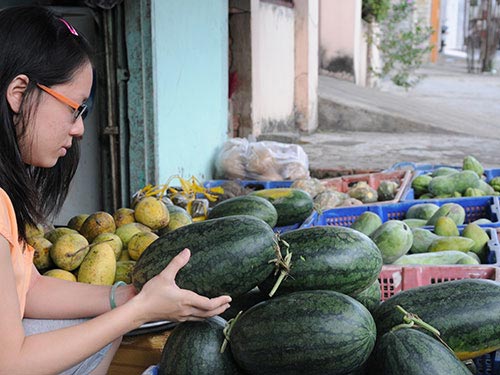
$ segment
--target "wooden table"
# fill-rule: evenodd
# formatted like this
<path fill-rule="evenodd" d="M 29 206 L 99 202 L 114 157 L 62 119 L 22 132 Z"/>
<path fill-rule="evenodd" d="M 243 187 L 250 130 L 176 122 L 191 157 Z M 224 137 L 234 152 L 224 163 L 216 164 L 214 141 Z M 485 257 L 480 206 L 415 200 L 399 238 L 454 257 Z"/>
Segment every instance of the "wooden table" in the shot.
<path fill-rule="evenodd" d="M 163 348 L 172 330 L 169 330 L 158 333 L 153 333 L 134 336 L 125 336 L 111 364 L 108 375 L 139 375 L 152 365 L 157 365 L 160 360 Z"/>

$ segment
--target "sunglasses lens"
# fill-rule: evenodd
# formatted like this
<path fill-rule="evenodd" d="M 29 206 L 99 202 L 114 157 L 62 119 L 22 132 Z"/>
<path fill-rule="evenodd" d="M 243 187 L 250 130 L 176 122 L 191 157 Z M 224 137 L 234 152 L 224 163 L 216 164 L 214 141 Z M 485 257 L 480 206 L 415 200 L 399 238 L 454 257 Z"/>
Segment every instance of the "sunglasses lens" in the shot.
<path fill-rule="evenodd" d="M 87 106 L 83 104 L 84 105 L 79 106 L 79 108 L 75 110 L 74 115 L 74 117 L 75 121 L 79 117 L 81 116 L 83 120 L 85 119 L 88 113 L 88 108 Z"/>

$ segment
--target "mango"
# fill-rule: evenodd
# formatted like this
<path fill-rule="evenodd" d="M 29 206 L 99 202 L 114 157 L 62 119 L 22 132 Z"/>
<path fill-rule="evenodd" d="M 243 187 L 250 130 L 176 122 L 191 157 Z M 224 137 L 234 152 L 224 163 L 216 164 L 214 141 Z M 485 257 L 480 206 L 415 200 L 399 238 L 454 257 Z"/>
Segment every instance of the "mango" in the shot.
<path fill-rule="evenodd" d="M 53 245 L 50 250 L 50 255 L 57 267 L 67 271 L 72 271 L 79 267 L 85 257 L 89 251 L 89 244 L 85 237 L 77 233 L 70 233 L 59 238 Z"/>
<path fill-rule="evenodd" d="M 83 223 L 81 227 L 80 232 L 88 241 L 90 244 L 99 234 L 106 233 L 115 233 L 116 227 L 113 217 L 108 213 L 103 211 L 99 211 L 90 215 Z"/>
<path fill-rule="evenodd" d="M 193 221 L 191 215 L 184 209 L 175 205 L 171 205 L 166 207 L 168 208 L 170 218 L 167 227 L 161 228 L 158 232 L 160 236 L 164 234 L 172 231 L 176 229 L 192 223 Z"/>
<path fill-rule="evenodd" d="M 435 234 L 441 236 L 459 236 L 460 234 L 457 226 L 455 222 L 450 217 L 446 216 L 440 216 L 436 221 L 434 231 Z"/>
<path fill-rule="evenodd" d="M 132 260 L 128 260 L 130 261 L 117 261 L 116 266 L 116 270 L 115 274 L 114 283 L 119 282 L 117 281 L 122 281 L 128 284 L 132 283 L 132 272 L 136 262 Z"/>
<path fill-rule="evenodd" d="M 67 226 L 67 227 L 73 229 L 77 231 L 80 231 L 83 223 L 90 215 L 88 214 L 81 214 L 79 215 L 74 216 L 68 221 Z"/>
<path fill-rule="evenodd" d="M 445 203 L 438 209 L 428 221 L 427 225 L 431 225 L 434 226 L 439 217 L 447 216 L 453 220 L 457 225 L 461 225 L 464 223 L 466 214 L 464 209 L 461 205 L 454 203 Z"/>
<path fill-rule="evenodd" d="M 411 230 L 408 225 L 401 221 L 397 220 L 391 220 L 384 223 L 377 229 L 370 236 L 380 250 L 381 252 L 384 264 L 390 264 L 408 252 L 412 245 L 413 239 L 413 235 Z"/>
<path fill-rule="evenodd" d="M 500 176 L 498 176 L 491 179 L 489 183 L 496 192 L 500 192 Z"/>
<path fill-rule="evenodd" d="M 463 159 L 462 168 L 464 170 L 470 170 L 474 172 L 480 177 L 484 174 L 484 169 L 480 162 L 473 156 L 472 155 L 468 155 Z"/>
<path fill-rule="evenodd" d="M 68 271 L 60 269 L 52 269 L 47 271 L 42 275 L 52 277 L 64 280 L 76 282 L 78 280 L 77 279 L 74 274 Z"/>
<path fill-rule="evenodd" d="M 120 256 L 118 260 L 117 261 L 117 262 L 122 261 L 127 261 L 132 260 L 129 255 L 128 250 L 126 251 L 122 251 Z"/>
<path fill-rule="evenodd" d="M 432 242 L 436 239 L 440 237 L 431 231 L 427 229 L 421 228 L 412 228 L 413 237 L 413 241 L 410 250 L 411 253 L 426 253 Z"/>
<path fill-rule="evenodd" d="M 441 237 L 434 240 L 429 247 L 428 251 L 431 252 L 441 251 L 454 250 L 465 252 L 467 252 L 471 250 L 475 244 L 474 241 L 468 238 L 457 236 L 444 236 L 446 237 Z"/>
<path fill-rule="evenodd" d="M 474 245 L 470 250 L 478 256 L 482 263 L 485 263 L 487 259 L 488 249 L 488 243 L 490 238 L 486 231 L 478 225 L 474 223 L 470 223 L 464 228 L 462 233 L 462 237 L 468 238 L 474 241 Z"/>
<path fill-rule="evenodd" d="M 416 228 L 422 227 L 427 225 L 427 220 L 419 219 L 403 219 L 402 221 L 408 225 L 411 229 Z"/>
<path fill-rule="evenodd" d="M 33 262 L 35 266 L 38 270 L 45 270 L 53 267 L 53 262 L 50 256 L 50 251 L 53 245 L 50 241 L 43 237 L 39 236 L 40 237 L 29 238 L 28 242 L 35 250 L 33 257 Z"/>
<path fill-rule="evenodd" d="M 81 282 L 96 285 L 112 285 L 114 281 L 116 272 L 116 261 L 115 254 L 111 246 L 106 243 L 98 243 L 92 247 L 81 264 L 78 273 L 78 282 Z"/>
<path fill-rule="evenodd" d="M 104 242 L 108 243 L 112 248 L 115 254 L 117 261 L 120 257 L 122 252 L 123 245 L 122 241 L 119 236 L 113 233 L 102 233 L 97 236 L 92 243 L 94 244 Z"/>
<path fill-rule="evenodd" d="M 485 194 L 481 189 L 477 188 L 467 188 L 467 189 L 463 195 L 465 197 L 477 197 L 484 196 Z"/>
<path fill-rule="evenodd" d="M 439 206 L 433 203 L 420 203 L 410 206 L 405 215 L 405 219 L 416 219 L 429 220 L 439 208 Z"/>
<path fill-rule="evenodd" d="M 151 232 L 151 228 L 148 227 L 142 224 L 137 222 L 125 224 L 116 229 L 115 234 L 119 236 L 122 241 L 123 249 L 127 249 L 129 242 L 133 235 L 140 232 Z"/>
<path fill-rule="evenodd" d="M 402 257 L 396 260 L 393 264 L 400 265 L 443 265 L 466 264 L 478 264 L 477 260 L 465 253 L 460 251 L 448 250 L 450 251 L 441 251 L 429 253 L 411 254 L 402 256 Z"/>
<path fill-rule="evenodd" d="M 141 232 L 134 235 L 130 240 L 127 247 L 129 255 L 132 260 L 137 260 L 150 244 L 160 237 L 152 232 Z"/>
<path fill-rule="evenodd" d="M 45 238 L 49 240 L 50 242 L 54 244 L 61 237 L 67 234 L 78 234 L 78 231 L 65 227 L 59 227 L 51 230 L 46 233 L 45 234 Z"/>
<path fill-rule="evenodd" d="M 43 237 L 45 232 L 44 233 L 44 229 L 43 225 L 39 224 L 38 224 L 35 226 L 27 224 L 25 228 L 25 231 L 27 239 L 33 238 L 36 237 Z"/>
<path fill-rule="evenodd" d="M 153 230 L 157 230 L 165 227 L 168 225 L 170 217 L 169 216 L 169 212 L 166 205 L 160 200 L 154 197 L 147 197 L 142 199 L 136 204 L 135 209 L 134 215 L 137 222 L 141 223 L 149 227 Z"/>
<path fill-rule="evenodd" d="M 126 224 L 135 222 L 134 210 L 130 208 L 123 207 L 118 209 L 113 213 L 113 217 L 115 221 L 116 227 L 118 228 Z"/>
<path fill-rule="evenodd" d="M 432 179 L 432 177 L 428 175 L 421 175 L 414 178 L 411 184 L 411 186 L 414 190 L 415 196 L 419 197 L 428 192 L 428 188 L 429 184 Z"/>
<path fill-rule="evenodd" d="M 358 216 L 352 224 L 351 228 L 363 233 L 369 237 L 376 229 L 382 225 L 382 221 L 380 217 L 376 214 L 372 212 L 366 211 L 359 216 Z"/>

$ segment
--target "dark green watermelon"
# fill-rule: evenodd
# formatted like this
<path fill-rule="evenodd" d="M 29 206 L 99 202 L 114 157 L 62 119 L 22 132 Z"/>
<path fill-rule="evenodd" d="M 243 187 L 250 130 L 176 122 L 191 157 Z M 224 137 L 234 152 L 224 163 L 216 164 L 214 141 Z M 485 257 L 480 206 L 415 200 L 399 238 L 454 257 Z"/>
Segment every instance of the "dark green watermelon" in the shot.
<path fill-rule="evenodd" d="M 179 228 L 162 236 L 151 244 L 143 253 L 136 263 L 132 275 L 132 282 L 139 291 L 147 281 L 161 272 L 175 256 L 185 248 L 189 248 L 191 252 L 191 257 L 189 261 L 178 273 L 176 279 L 177 285 L 182 288 L 192 290 L 199 294 L 211 297 L 222 295 L 238 296 L 252 289 L 264 280 L 273 272 L 275 265 L 271 261 L 276 258 L 275 235 L 271 227 L 262 220 L 255 217 L 244 215 L 226 217 L 198 222 Z"/>
<path fill-rule="evenodd" d="M 229 375 L 241 374 L 234 360 L 230 351 L 219 352 L 224 339 L 223 330 L 226 324 L 225 320 L 219 317 L 214 317 L 198 322 L 185 322 L 178 324 L 169 336 L 163 349 L 159 367 L 158 375 L 206 375 L 210 374 Z"/>
<path fill-rule="evenodd" d="M 304 375 L 345 374 L 360 368 L 367 359 L 375 344 L 376 328 L 370 313 L 361 303 L 346 295 L 332 291 L 315 290 L 291 293 L 259 303 L 245 312 L 235 321 L 230 334 L 230 347 L 234 358 L 240 367 L 248 374 L 271 375 Z"/>
<path fill-rule="evenodd" d="M 303 290 L 315 290 L 320 289 L 337 291 L 349 295 L 354 295 L 364 290 L 376 281 L 382 268 L 382 256 L 374 242 L 367 236 L 360 232 L 350 228 L 335 226 L 318 226 L 294 230 L 283 234 L 279 237 L 290 246 L 288 250 L 292 253 L 292 263 L 289 277 L 284 280 L 277 290 L 277 294 L 281 294 Z M 274 284 L 278 275 L 273 274 L 258 288 L 268 293 Z M 286 245 L 282 244 L 281 249 L 283 257 L 286 252 Z"/>
<path fill-rule="evenodd" d="M 416 329 L 410 328 L 403 328 L 384 334 L 377 343 L 374 353 L 374 358 L 369 362 L 373 365 L 369 373 L 373 375 L 432 375 L 472 375 L 465 365 L 452 352 L 436 339 Z"/>

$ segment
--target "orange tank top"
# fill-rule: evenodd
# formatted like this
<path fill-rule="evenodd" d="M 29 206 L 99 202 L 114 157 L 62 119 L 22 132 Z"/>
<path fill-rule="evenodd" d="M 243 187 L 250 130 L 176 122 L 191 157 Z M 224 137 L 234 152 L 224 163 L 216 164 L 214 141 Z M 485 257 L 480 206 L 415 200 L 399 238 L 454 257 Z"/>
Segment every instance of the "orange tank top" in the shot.
<path fill-rule="evenodd" d="M 10 252 L 12 264 L 16 282 L 17 291 L 21 313 L 23 317 L 26 303 L 26 297 L 29 287 L 33 264 L 33 259 L 34 249 L 30 246 L 19 240 L 18 230 L 15 212 L 12 203 L 10 199 L 4 190 L 0 188 L 0 235 L 4 237 L 10 245 Z"/>

